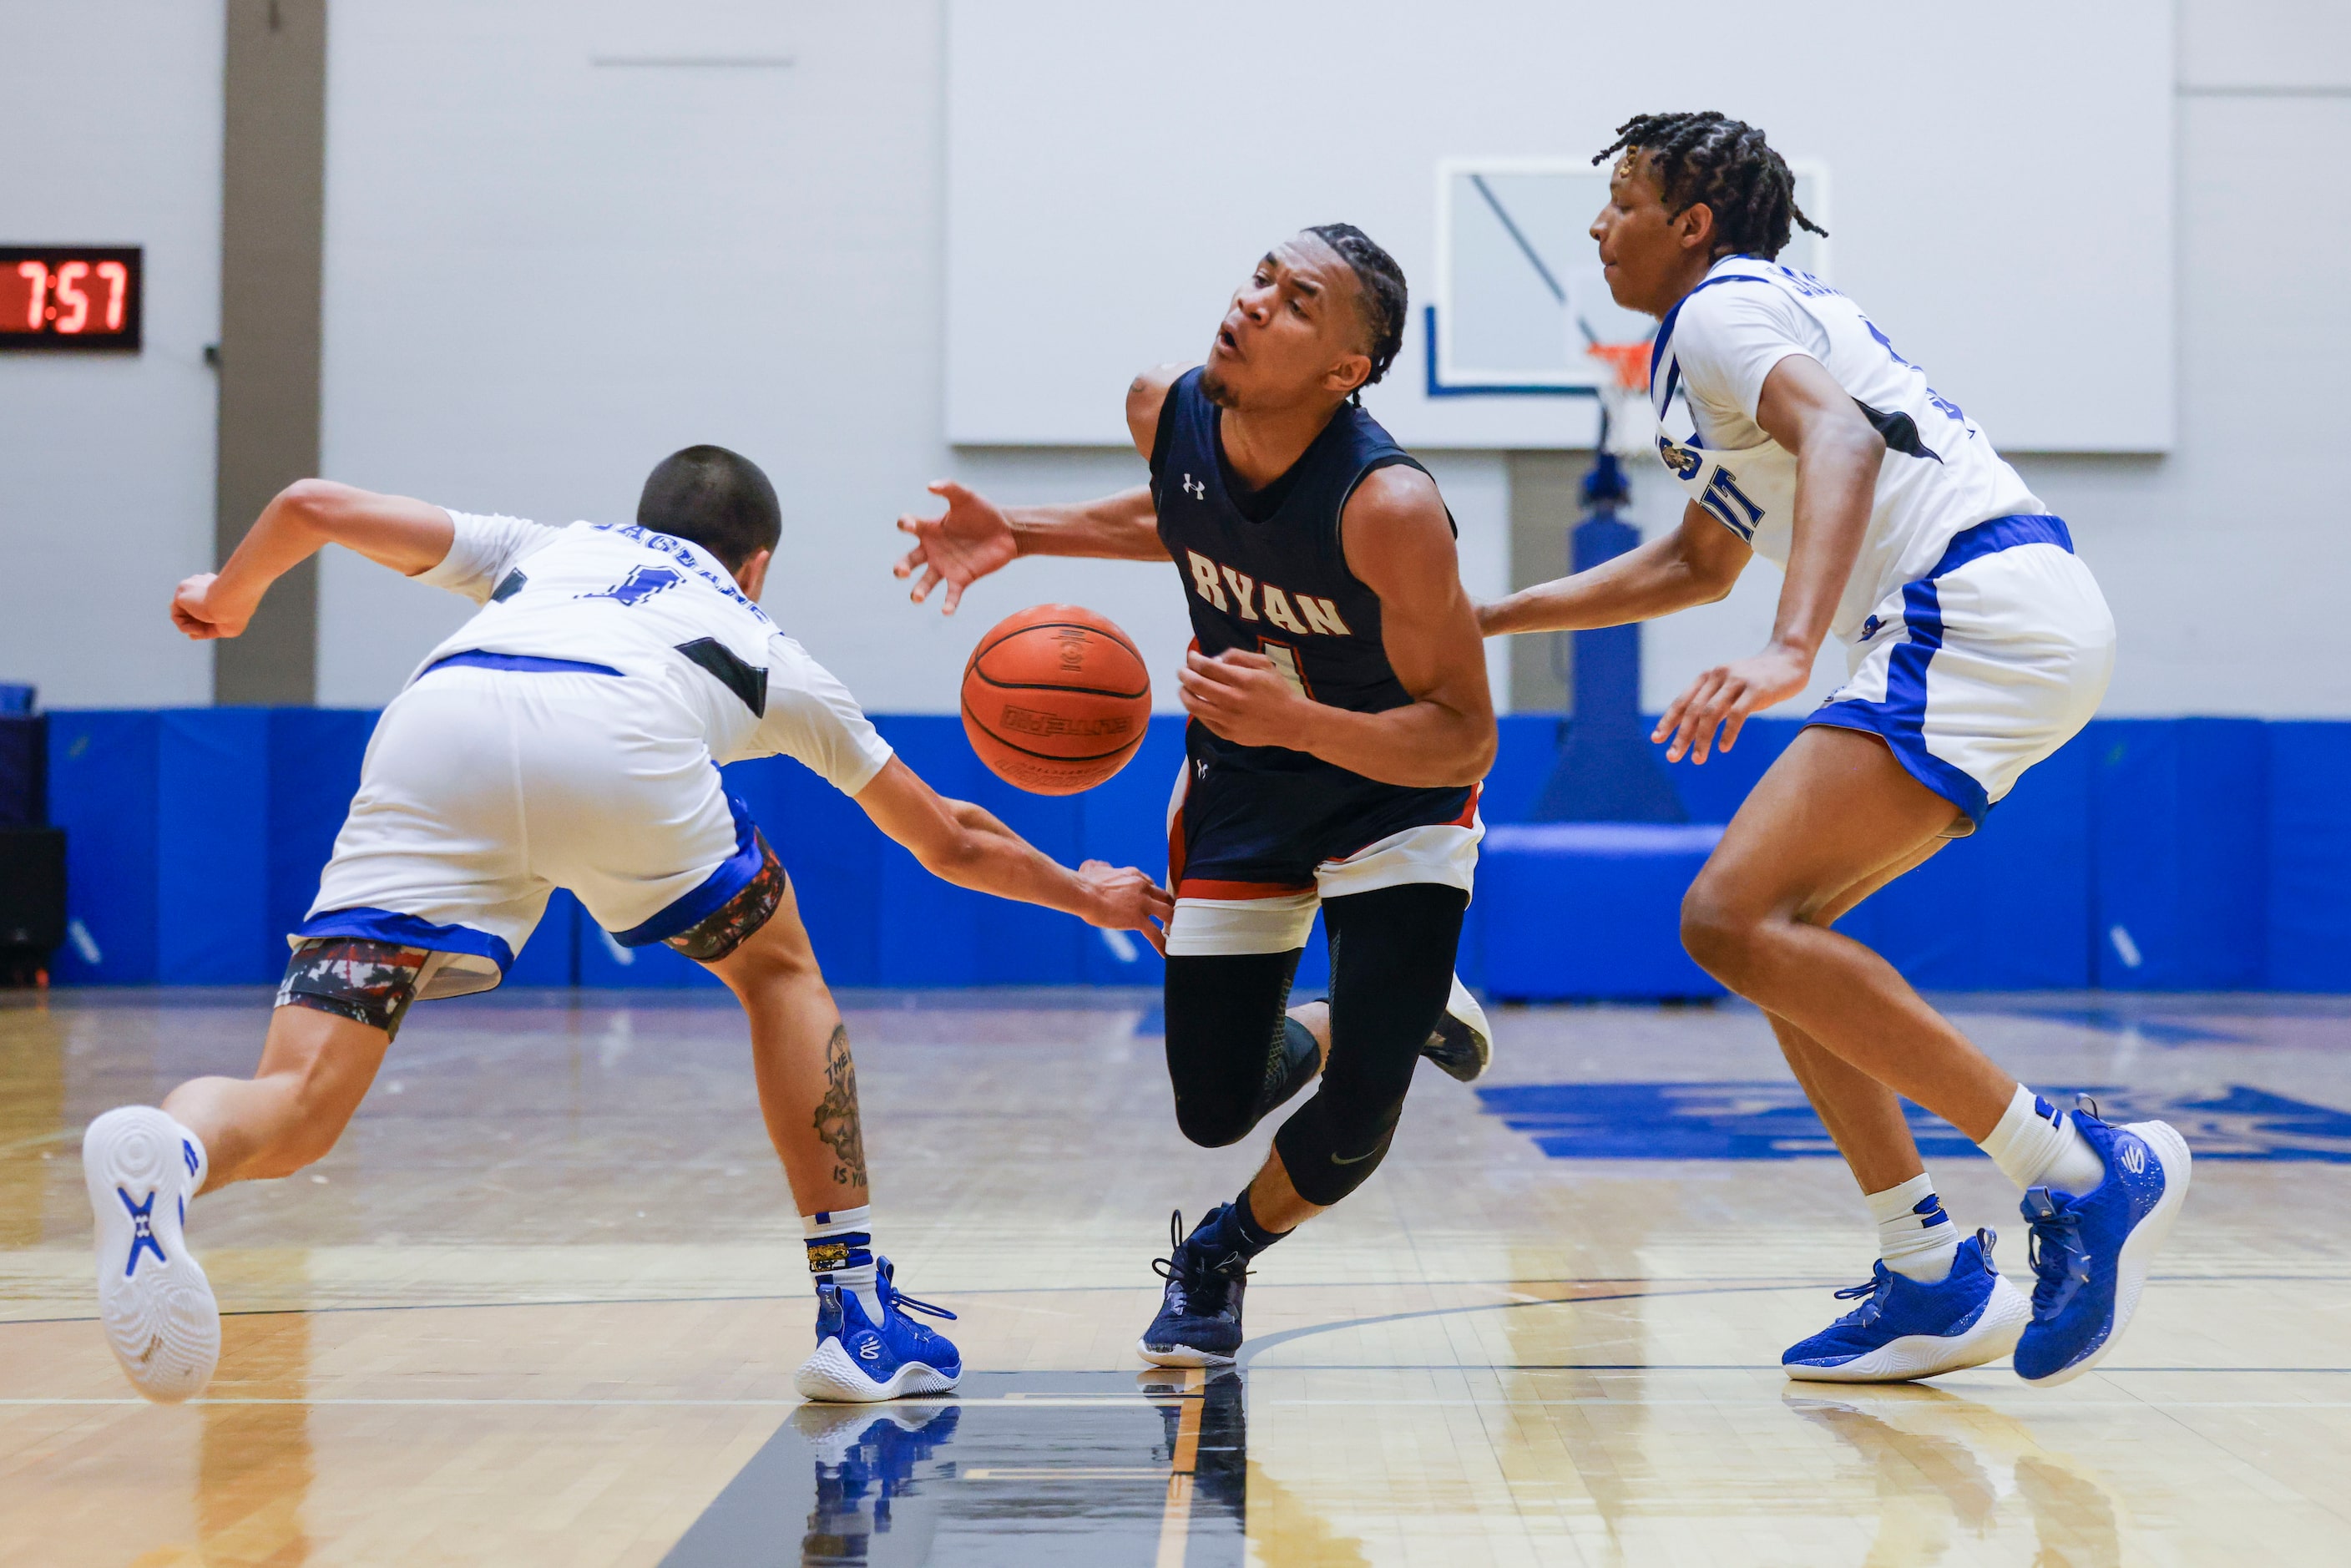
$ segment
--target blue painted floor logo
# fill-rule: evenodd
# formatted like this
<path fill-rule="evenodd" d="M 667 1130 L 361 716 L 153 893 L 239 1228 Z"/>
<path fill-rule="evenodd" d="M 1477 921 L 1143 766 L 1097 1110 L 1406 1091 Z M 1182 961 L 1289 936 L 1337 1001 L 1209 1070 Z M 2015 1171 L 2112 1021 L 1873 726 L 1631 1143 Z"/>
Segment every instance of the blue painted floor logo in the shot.
<path fill-rule="evenodd" d="M 1582 1159 L 1777 1160 L 1834 1156 L 1835 1147 L 1794 1082 L 1616 1082 L 1508 1085 L 1478 1090 L 1483 1109 L 1532 1139 L 1549 1157 Z M 2241 1084 L 2199 1093 L 2085 1085 L 2106 1118 L 2116 1123 L 2158 1118 L 2170 1122 L 2186 1136 L 2198 1159 L 2351 1163 L 2351 1113 Z M 1950 1125 L 1905 1101 L 1907 1118 L 1922 1155 L 1935 1159 L 1980 1153 Z M 2070 1105 L 2074 1090 L 2043 1091 L 2055 1103 Z"/>

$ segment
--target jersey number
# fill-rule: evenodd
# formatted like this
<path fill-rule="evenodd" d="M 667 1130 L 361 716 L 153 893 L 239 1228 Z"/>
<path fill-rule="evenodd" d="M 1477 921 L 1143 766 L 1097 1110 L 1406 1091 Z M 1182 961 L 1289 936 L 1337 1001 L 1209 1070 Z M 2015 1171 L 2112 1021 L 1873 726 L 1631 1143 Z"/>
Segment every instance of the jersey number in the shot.
<path fill-rule="evenodd" d="M 1737 486 L 1734 473 L 1719 465 L 1699 504 L 1743 540 L 1751 540 L 1755 528 L 1762 518 L 1763 511 Z"/>
<path fill-rule="evenodd" d="M 660 592 L 681 583 L 684 580 L 679 572 L 665 567 L 641 566 L 634 569 L 619 583 L 610 588 L 580 595 L 580 598 L 610 598 L 625 606 L 634 606 Z"/>

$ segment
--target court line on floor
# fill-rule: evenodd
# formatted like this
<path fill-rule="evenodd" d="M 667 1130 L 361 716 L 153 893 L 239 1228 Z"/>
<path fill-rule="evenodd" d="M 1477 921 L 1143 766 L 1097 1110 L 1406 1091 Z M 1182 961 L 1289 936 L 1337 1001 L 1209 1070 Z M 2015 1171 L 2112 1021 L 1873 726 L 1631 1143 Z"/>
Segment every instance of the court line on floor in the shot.
<path fill-rule="evenodd" d="M 1290 1363 L 1257 1369 L 1258 1374 L 1333 1371 L 1471 1372 L 1611 1371 L 1642 1373 L 1706 1372 L 1785 1372 L 1782 1364 L 1547 1364 L 1487 1363 L 1411 1364 L 1396 1363 L 1320 1364 Z M 2351 1375 L 2351 1366 L 2115 1366 L 2102 1364 L 2095 1369 L 2100 1375 L 2204 1373 L 2235 1375 Z"/>
<path fill-rule="evenodd" d="M 799 1399 L 621 1399 L 461 1396 L 439 1397 L 206 1397 L 183 1402 L 187 1407 L 302 1406 L 326 1408 L 423 1408 L 796 1409 L 809 1402 Z M 1611 1397 L 1595 1396 L 1555 1398 L 1430 1397 L 1280 1398 L 1274 1401 L 1286 1408 L 1489 1407 L 1499 1403 L 1514 1407 L 1784 1407 L 1783 1397 Z M 2048 1409 L 2125 1408 L 2142 1409 L 2308 1409 L 2351 1408 L 2351 1400 L 2169 1400 L 2075 1398 L 2048 1402 Z M 877 1408 L 914 1408 L 939 1405 L 1029 1409 L 1102 1409 L 1109 1396 L 1008 1398 L 951 1396 L 936 1400 L 903 1399 Z M 153 1403 L 136 1396 L 85 1397 L 0 1397 L 0 1408 L 72 1407 L 146 1407 Z M 1823 1392 L 1799 1396 L 1834 1402 L 1857 1397 L 1840 1385 L 1808 1385 Z M 1141 1395 L 1114 1404 L 1183 1405 L 1181 1397 L 1156 1398 Z"/>
<path fill-rule="evenodd" d="M 1236 1358 L 1236 1366 L 1245 1374 L 1251 1373 L 1259 1356 L 1277 1346 L 1321 1334 L 1429 1318 L 1545 1306 L 1575 1305 L 1635 1300 L 1655 1300 L 1748 1293 L 1768 1293 L 1789 1287 L 1747 1286 L 1701 1290 L 1631 1291 L 1616 1294 L 1526 1299 L 1504 1302 L 1472 1303 L 1375 1315 L 1298 1327 L 1245 1342 Z M 2147 1371 L 2219 1370 L 2241 1373 L 2261 1369 L 2228 1368 L 2154 1368 Z M 1276 1365 L 1269 1371 L 1289 1370 Z"/>
<path fill-rule="evenodd" d="M 810 1299 L 797 1291 L 697 1295 L 521 1299 L 475 1301 L 397 1302 L 222 1309 L 223 1317 L 478 1311 L 556 1307 L 794 1302 Z M 1608 1295 L 1551 1297 L 1425 1310 L 1419 1315 L 1458 1311 L 1728 1293 L 1834 1290 L 1844 1281 L 1826 1277 L 1769 1282 L 1701 1279 L 1668 1281 L 1675 1286 L 1700 1284 L 1709 1289 L 1635 1291 Z M 1328 1290 L 1499 1288 L 1532 1285 L 1570 1287 L 1641 1282 L 1637 1277 L 1605 1276 L 1577 1279 L 1278 1281 L 1250 1286 L 1259 1297 L 1280 1291 Z M 2147 1284 L 2175 1285 L 2275 1283 L 2280 1284 L 2351 1284 L 2351 1275 L 2248 1275 L 2149 1276 Z M 988 1287 L 941 1291 L 942 1296 L 983 1297 L 1153 1291 L 1150 1283 L 1130 1285 Z M 99 1322 L 95 1313 L 16 1319 L 0 1316 L 0 1328 Z M 1342 1321 L 1333 1328 L 1387 1319 Z"/>

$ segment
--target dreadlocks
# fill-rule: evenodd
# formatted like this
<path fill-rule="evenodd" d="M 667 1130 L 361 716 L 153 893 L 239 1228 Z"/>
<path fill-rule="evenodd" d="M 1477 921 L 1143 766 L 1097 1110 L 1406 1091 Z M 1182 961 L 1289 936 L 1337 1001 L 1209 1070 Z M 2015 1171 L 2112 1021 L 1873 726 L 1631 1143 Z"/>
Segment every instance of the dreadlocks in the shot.
<path fill-rule="evenodd" d="M 1371 341 L 1367 349 L 1372 367 L 1364 386 L 1379 382 L 1401 349 L 1407 313 L 1408 292 L 1405 276 L 1393 256 L 1358 228 L 1350 224 L 1326 224 L 1307 229 L 1349 264 L 1358 281 L 1360 306 Z"/>
<path fill-rule="evenodd" d="M 1677 215 L 1698 203 L 1707 204 L 1713 214 L 1718 251 L 1771 259 L 1789 243 L 1794 225 L 1825 238 L 1827 234 L 1796 207 L 1792 176 L 1783 159 L 1767 144 L 1763 131 L 1714 111 L 1637 115 L 1617 128 L 1617 141 L 1592 160 L 1597 165 L 1623 151 L 1657 157 L 1656 172 L 1667 209 Z"/>

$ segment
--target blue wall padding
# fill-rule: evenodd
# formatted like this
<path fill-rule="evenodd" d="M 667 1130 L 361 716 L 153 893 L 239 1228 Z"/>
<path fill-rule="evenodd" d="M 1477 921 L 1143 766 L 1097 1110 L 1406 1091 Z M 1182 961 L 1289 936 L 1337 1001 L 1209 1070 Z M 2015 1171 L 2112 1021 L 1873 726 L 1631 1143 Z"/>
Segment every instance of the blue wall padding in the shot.
<path fill-rule="evenodd" d="M 2094 927 L 2097 935 L 2095 982 L 2103 988 L 2135 990 L 2210 990 L 2259 988 L 2265 980 L 2269 782 L 2267 727 L 2256 719 L 2188 718 L 2104 720 L 2087 731 L 2093 766 Z"/>
<path fill-rule="evenodd" d="M 559 889 L 552 894 L 540 922 L 517 952 L 506 977 L 507 983 L 526 986 L 571 986 L 579 983 L 579 926 L 581 916 L 579 902 L 569 891 Z"/>
<path fill-rule="evenodd" d="M 2267 985 L 2273 989 L 2307 991 L 2351 991 L 2351 813 L 2345 807 L 2346 781 L 2351 781 L 2351 723 L 2300 722 L 2268 725 L 2271 793 L 2268 834 Z"/>
<path fill-rule="evenodd" d="M 1703 997 L 1722 995 L 1722 988 L 1688 958 L 1678 937 L 1680 899 L 1720 836 L 1719 826 L 1594 823 L 1502 824 L 1489 831 L 1477 901 L 1483 905 L 1483 981 L 1495 995 L 1517 999 Z"/>
<path fill-rule="evenodd" d="M 284 966 L 283 948 L 272 954 L 267 936 L 269 847 L 270 711 L 256 707 L 170 710 L 163 714 L 158 752 L 156 898 L 159 915 L 156 979 L 162 984 L 231 985 L 275 977 Z"/>
<path fill-rule="evenodd" d="M 2351 724 L 2195 720 L 2104 720 L 2025 778 L 1979 833 L 1875 897 L 1841 925 L 1929 988 L 2351 988 L 2351 819 L 2337 803 L 2351 756 Z M 71 939 L 52 967 L 58 983 L 269 983 L 283 970 L 285 931 L 306 911 L 352 791 L 374 715 L 327 710 L 57 711 L 48 744 L 50 818 L 68 831 Z M 1130 962 L 1077 920 L 944 886 L 877 833 L 856 806 L 794 762 L 771 758 L 726 770 L 786 862 L 827 977 L 839 986 L 1156 982 L 1161 962 L 1140 942 Z M 1181 719 L 1156 718 L 1136 758 L 1103 787 L 1072 798 L 1031 798 L 997 781 L 974 758 L 953 716 L 878 720 L 911 764 L 945 792 L 977 800 L 1063 860 L 1092 856 L 1164 872 L 1165 799 L 1182 756 Z M 1463 977 L 1506 993 L 1544 944 L 1581 960 L 1621 926 L 1622 894 L 1541 897 L 1494 856 L 1490 850 L 1462 944 Z M 716 983 L 666 948 L 639 949 L 622 965 L 568 894 L 559 894 L 514 974 L 517 983 L 652 986 Z M 1733 752 L 1668 770 L 1694 821 L 1724 821 L 1801 727 L 1794 720 L 1754 720 Z M 1552 763 L 1556 717 L 1507 716 L 1482 805 L 1489 827 L 1522 818 Z M 1669 933 L 1680 891 L 1648 878 L 1649 920 Z M 1327 983 L 1320 930 L 1299 972 L 1301 990 Z M 1689 983 L 1677 943 L 1638 957 Z M 2121 925 L 2141 963 L 2130 967 L 2110 934 Z"/>
<path fill-rule="evenodd" d="M 1877 950 L 1916 985 L 1930 988 L 1999 989 L 2081 988 L 2092 984 L 2090 844 L 2085 829 L 2089 818 L 2092 745 L 2078 737 L 2027 774 L 1973 836 L 1950 842 L 1924 864 L 1869 898 L 1838 923 L 1836 929 Z"/>
<path fill-rule="evenodd" d="M 1561 738 L 1562 719 L 1555 714 L 1504 715 L 1498 719 L 1498 755 L 1481 789 L 1480 813 L 1488 822 L 1527 821 L 1551 771 Z"/>
<path fill-rule="evenodd" d="M 623 948 L 583 912 L 580 915 L 576 944 L 578 984 L 589 988 L 627 989 L 724 988 L 706 968 L 662 944 Z"/>
<path fill-rule="evenodd" d="M 277 708 L 269 712 L 269 778 L 268 897 L 264 926 L 270 942 L 263 979 L 275 979 L 284 967 L 287 952 L 284 934 L 296 928 L 307 915 L 318 892 L 319 878 L 360 782 L 361 761 L 377 716 L 373 712 L 333 709 Z"/>
<path fill-rule="evenodd" d="M 1802 720 L 1758 717 L 1745 723 L 1730 751 L 1714 750 L 1702 765 L 1686 755 L 1681 762 L 1667 765 L 1667 770 L 1693 823 L 1727 822 L 1758 780 L 1802 728 Z M 1644 721 L 1654 727 L 1654 716 Z"/>
<path fill-rule="evenodd" d="M 159 751 L 164 715 L 152 711 L 53 711 L 49 741 L 49 815 L 67 832 L 68 941 L 57 958 L 51 977 L 58 984 L 151 984 L 157 978 Z"/>

